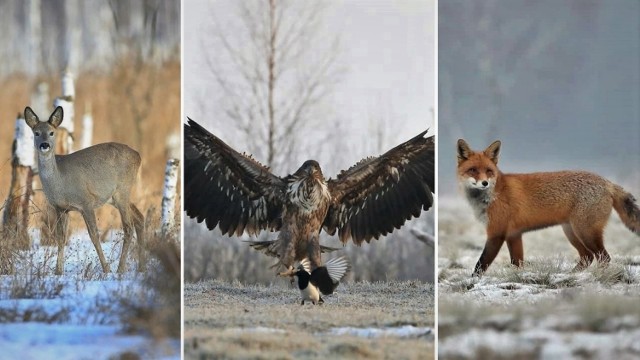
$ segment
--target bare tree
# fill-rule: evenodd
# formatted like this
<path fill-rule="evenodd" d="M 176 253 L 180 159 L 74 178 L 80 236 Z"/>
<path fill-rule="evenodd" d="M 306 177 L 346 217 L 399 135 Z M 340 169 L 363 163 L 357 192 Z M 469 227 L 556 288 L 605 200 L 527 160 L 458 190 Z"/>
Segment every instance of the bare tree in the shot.
<path fill-rule="evenodd" d="M 317 118 L 324 101 L 340 77 L 341 71 L 336 65 L 338 50 L 338 38 L 328 39 L 322 33 L 324 2 L 264 1 L 244 1 L 237 3 L 237 16 L 230 21 L 228 14 L 224 13 L 225 23 L 220 22 L 214 11 L 213 32 L 214 45 L 204 47 L 212 50 L 206 53 L 206 60 L 218 88 L 220 97 L 216 103 L 220 112 L 218 119 L 224 124 L 231 124 L 244 135 L 247 149 L 275 170 L 299 160 L 295 158 L 301 144 L 298 141 L 301 130 L 314 125 L 312 119 Z M 304 137 L 305 142 L 314 140 Z"/>

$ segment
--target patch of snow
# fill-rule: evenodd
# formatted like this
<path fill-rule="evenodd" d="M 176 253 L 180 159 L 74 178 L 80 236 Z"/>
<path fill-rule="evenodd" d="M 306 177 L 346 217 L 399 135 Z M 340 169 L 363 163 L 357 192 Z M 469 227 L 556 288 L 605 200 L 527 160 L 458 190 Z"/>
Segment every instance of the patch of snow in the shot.
<path fill-rule="evenodd" d="M 15 324 L 0 324 L 0 347 L 4 355 L 13 354 L 20 354 L 20 359 L 78 359 L 82 358 L 103 359 L 125 352 L 134 352 L 144 358 L 171 359 L 177 359 L 181 357 L 174 351 L 181 345 L 168 342 L 156 342 L 143 336 L 127 335 L 120 334 L 117 326 L 93 325 L 77 325 L 30 323 L 17 323 Z"/>
<path fill-rule="evenodd" d="M 246 333 L 273 333 L 282 334 L 286 333 L 286 331 L 282 329 L 273 328 L 258 326 L 259 327 L 245 328 L 231 328 L 224 330 L 229 332 Z"/>
<path fill-rule="evenodd" d="M 20 252 L 14 275 L 0 275 L 0 311 L 15 317 L 17 322 L 0 324 L 0 348 L 3 354 L 20 354 L 21 360 L 49 358 L 67 359 L 86 358 L 106 358 L 127 351 L 134 352 L 143 358 L 180 359 L 180 339 L 173 339 L 157 342 L 148 336 L 118 333 L 123 328 L 120 305 L 117 296 L 136 296 L 144 289 L 143 278 L 136 270 L 136 250 L 131 248 L 128 260 L 128 272 L 124 274 L 115 273 L 120 255 L 123 236 L 121 231 L 111 231 L 101 246 L 113 272 L 103 274 L 94 246 L 85 230 L 71 235 L 65 251 L 65 271 L 63 276 L 53 276 L 57 254 L 57 246 L 41 246 L 39 231 L 32 229 L 31 234 L 35 245 L 29 250 Z M 27 320 L 48 322 L 21 322 Z"/>
<path fill-rule="evenodd" d="M 348 335 L 367 338 L 388 337 L 411 338 L 428 337 L 433 335 L 433 329 L 426 327 L 417 327 L 410 325 L 404 325 L 406 326 L 396 327 L 374 328 L 371 327 L 367 328 L 345 327 L 332 328 L 329 332 L 332 335 Z"/>

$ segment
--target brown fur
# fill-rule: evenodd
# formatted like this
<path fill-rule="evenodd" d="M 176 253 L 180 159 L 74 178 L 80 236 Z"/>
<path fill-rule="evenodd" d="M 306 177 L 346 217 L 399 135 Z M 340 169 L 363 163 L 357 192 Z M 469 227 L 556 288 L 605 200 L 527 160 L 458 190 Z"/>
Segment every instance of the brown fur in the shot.
<path fill-rule="evenodd" d="M 562 225 L 566 236 L 579 253 L 580 259 L 577 265 L 578 269 L 586 267 L 595 259 L 602 263 L 606 263 L 611 259 L 603 244 L 603 233 L 613 207 L 617 211 L 625 225 L 635 233 L 640 235 L 640 210 L 633 197 L 619 186 L 595 174 L 579 171 L 568 171 L 519 174 L 504 174 L 496 167 L 501 143 L 495 142 L 482 152 L 473 152 L 463 140 L 458 141 L 458 175 L 459 183 L 464 186 L 468 197 L 477 214 L 486 214 L 487 241 L 482 254 L 474 270 L 474 275 L 479 275 L 484 272 L 495 258 L 502 244 L 506 241 L 509 249 L 512 264 L 521 266 L 524 258 L 522 243 L 522 233 L 555 225 Z M 469 177 L 480 182 L 486 180 L 494 184 L 482 192 L 469 189 Z M 481 209 L 486 205 L 483 213 Z"/>

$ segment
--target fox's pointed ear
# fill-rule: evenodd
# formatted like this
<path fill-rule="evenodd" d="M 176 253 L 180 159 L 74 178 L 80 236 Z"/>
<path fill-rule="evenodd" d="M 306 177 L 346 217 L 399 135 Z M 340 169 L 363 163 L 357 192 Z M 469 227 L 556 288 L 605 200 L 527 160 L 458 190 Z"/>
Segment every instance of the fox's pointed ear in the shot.
<path fill-rule="evenodd" d="M 484 150 L 484 154 L 491 159 L 492 163 L 493 161 L 497 166 L 500 149 L 501 143 L 499 140 L 495 141 L 488 147 Z"/>
<path fill-rule="evenodd" d="M 48 121 L 54 128 L 58 128 L 61 123 L 63 119 L 63 108 L 60 106 L 58 106 L 51 115 Z"/>
<path fill-rule="evenodd" d="M 35 113 L 31 108 L 27 106 L 24 111 L 24 117 L 25 121 L 29 127 L 33 129 L 39 122 L 38 116 Z"/>
<path fill-rule="evenodd" d="M 470 148 L 466 141 L 460 138 L 457 142 L 457 154 L 458 164 L 468 159 L 473 152 Z"/>

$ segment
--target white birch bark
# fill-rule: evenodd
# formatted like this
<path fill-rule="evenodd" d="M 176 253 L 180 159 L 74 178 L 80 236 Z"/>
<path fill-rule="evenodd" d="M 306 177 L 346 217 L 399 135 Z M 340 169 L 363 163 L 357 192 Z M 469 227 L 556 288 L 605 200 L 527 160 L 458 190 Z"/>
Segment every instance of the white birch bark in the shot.
<path fill-rule="evenodd" d="M 35 157 L 33 133 L 26 123 L 22 116 L 18 116 L 15 127 L 15 137 L 16 145 L 15 156 L 18 165 L 34 168 L 35 163 Z"/>
<path fill-rule="evenodd" d="M 179 159 L 168 159 L 165 171 L 165 178 L 162 202 L 161 207 L 161 229 L 163 236 L 167 236 L 174 229 L 175 225 L 174 220 L 175 216 L 177 189 L 177 182 L 179 174 Z"/>
<path fill-rule="evenodd" d="M 93 121 L 91 110 L 91 106 L 92 105 L 88 104 L 85 110 L 82 120 L 82 135 L 80 141 L 80 148 L 83 149 L 88 147 L 92 145 Z"/>

